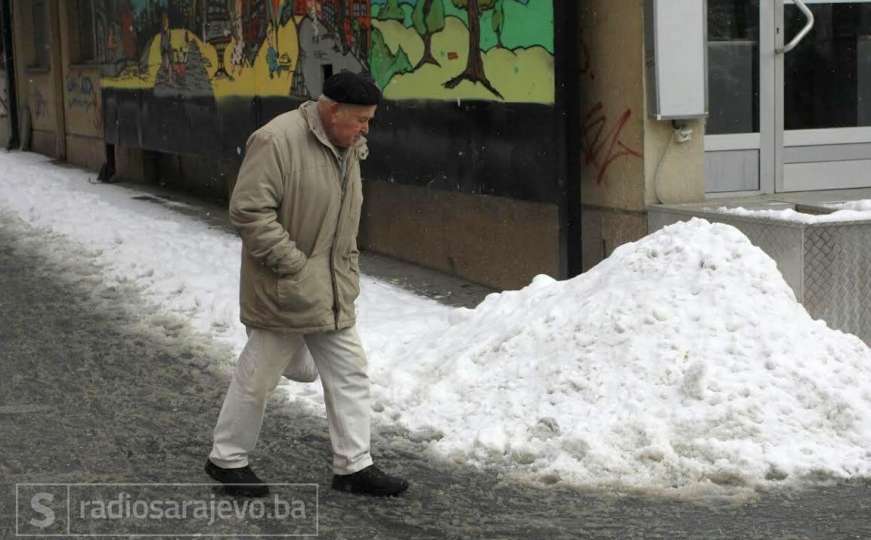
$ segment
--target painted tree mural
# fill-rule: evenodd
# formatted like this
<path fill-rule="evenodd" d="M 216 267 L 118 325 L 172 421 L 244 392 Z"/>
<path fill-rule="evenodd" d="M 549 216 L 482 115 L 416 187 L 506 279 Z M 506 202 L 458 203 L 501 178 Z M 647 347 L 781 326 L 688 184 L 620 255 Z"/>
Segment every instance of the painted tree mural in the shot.
<path fill-rule="evenodd" d="M 491 26 L 493 31 L 497 37 L 497 47 L 504 48 L 502 40 L 502 34 L 504 27 L 505 16 L 504 13 L 504 0 L 497 0 L 491 20 Z"/>
<path fill-rule="evenodd" d="M 494 88 L 486 76 L 480 46 L 480 18 L 484 11 L 491 9 L 495 6 L 497 0 L 451 0 L 456 7 L 467 11 L 468 18 L 469 43 L 467 64 L 465 70 L 457 76 L 444 83 L 445 88 L 454 88 L 465 80 L 475 83 L 480 83 L 491 92 L 500 98 L 504 99 L 501 93 Z"/>
<path fill-rule="evenodd" d="M 422 57 L 414 69 L 416 69 L 426 64 L 440 65 L 433 56 L 431 43 L 433 34 L 437 33 L 444 29 L 445 25 L 445 18 L 443 0 L 424 0 L 416 3 L 412 16 L 414 27 L 418 34 L 420 34 L 424 44 L 424 51 Z"/>
<path fill-rule="evenodd" d="M 388 84 L 394 75 L 414 71 L 407 54 L 400 45 L 395 55 L 389 50 L 380 31 L 376 29 L 371 34 L 372 46 L 370 53 L 370 69 L 371 73 L 379 87 L 383 90 Z"/>
<path fill-rule="evenodd" d="M 217 99 L 261 93 L 305 99 L 319 94 L 323 78 L 338 70 L 369 71 L 390 100 L 423 99 L 452 100 L 456 99 L 503 100 L 512 102 L 553 103 L 553 0 L 94 0 L 98 56 L 104 67 L 101 86 L 129 89 L 153 88 L 158 93 L 204 96 L 212 93 Z"/>

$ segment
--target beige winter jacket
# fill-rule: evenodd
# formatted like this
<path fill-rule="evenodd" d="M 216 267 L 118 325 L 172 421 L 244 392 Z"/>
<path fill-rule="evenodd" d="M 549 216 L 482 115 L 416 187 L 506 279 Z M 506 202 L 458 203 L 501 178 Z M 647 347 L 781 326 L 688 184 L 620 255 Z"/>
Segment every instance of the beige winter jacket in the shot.
<path fill-rule="evenodd" d="M 308 101 L 293 111 L 280 115 L 251 135 L 230 203 L 230 218 L 243 240 L 240 289 L 241 321 L 248 326 L 285 332 L 306 333 L 343 329 L 355 325 L 354 302 L 359 293 L 358 249 L 356 243 L 362 200 L 359 160 L 366 157 L 365 139 L 347 151 L 345 157 L 331 144 L 324 131 L 315 102 Z"/>

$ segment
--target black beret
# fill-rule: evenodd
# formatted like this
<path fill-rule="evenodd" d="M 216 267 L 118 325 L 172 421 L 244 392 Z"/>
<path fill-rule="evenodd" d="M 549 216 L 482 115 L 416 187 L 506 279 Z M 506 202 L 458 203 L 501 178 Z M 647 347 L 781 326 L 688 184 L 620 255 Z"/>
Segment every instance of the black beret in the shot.
<path fill-rule="evenodd" d="M 380 104 L 382 95 L 380 90 L 372 79 L 365 74 L 357 74 L 347 71 L 343 71 L 329 77 L 323 84 L 323 95 L 339 103 L 370 106 Z"/>

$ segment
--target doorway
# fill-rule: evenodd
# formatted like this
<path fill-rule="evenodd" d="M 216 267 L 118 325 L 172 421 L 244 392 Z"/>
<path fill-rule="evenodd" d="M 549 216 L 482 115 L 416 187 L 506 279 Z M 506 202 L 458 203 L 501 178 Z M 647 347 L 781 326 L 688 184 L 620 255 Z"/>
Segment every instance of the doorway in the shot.
<path fill-rule="evenodd" d="M 705 138 L 706 191 L 713 196 L 720 193 L 728 195 L 871 187 L 871 0 L 708 0 L 710 113 Z"/>

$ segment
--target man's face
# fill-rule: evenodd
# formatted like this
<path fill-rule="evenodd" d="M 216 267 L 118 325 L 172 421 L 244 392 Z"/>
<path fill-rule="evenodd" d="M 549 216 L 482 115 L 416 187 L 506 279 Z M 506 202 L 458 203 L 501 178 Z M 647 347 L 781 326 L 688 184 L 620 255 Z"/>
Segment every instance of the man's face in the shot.
<path fill-rule="evenodd" d="M 368 134 L 370 122 L 374 117 L 377 106 L 367 106 L 332 103 L 329 108 L 328 122 L 325 127 L 329 138 L 334 145 L 341 148 L 347 148 L 352 146 L 364 135 Z"/>

